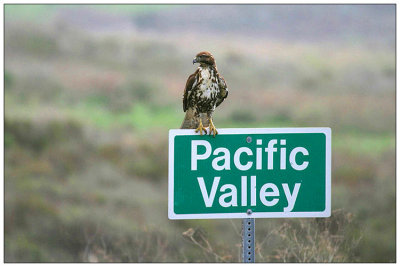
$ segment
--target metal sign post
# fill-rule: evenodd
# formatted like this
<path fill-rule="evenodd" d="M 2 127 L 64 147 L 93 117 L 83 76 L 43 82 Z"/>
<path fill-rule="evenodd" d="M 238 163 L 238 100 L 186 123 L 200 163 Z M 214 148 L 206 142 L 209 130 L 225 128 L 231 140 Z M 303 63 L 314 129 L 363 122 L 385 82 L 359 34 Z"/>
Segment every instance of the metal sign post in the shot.
<path fill-rule="evenodd" d="M 255 261 L 255 219 L 253 218 L 249 218 L 247 219 L 243 219 L 242 222 L 242 261 L 245 263 L 254 263 Z"/>

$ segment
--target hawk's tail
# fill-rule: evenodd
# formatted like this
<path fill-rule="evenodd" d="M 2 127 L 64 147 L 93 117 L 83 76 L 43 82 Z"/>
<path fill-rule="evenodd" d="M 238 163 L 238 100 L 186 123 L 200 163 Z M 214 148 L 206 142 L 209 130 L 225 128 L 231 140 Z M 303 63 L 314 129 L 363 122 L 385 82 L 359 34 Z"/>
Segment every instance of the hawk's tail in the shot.
<path fill-rule="evenodd" d="M 180 129 L 196 129 L 198 126 L 198 122 L 194 114 L 194 110 L 191 108 L 189 108 L 186 112 L 184 119 L 181 125 Z M 201 114 L 202 122 L 204 127 L 208 127 L 209 126 L 209 122 L 206 115 L 205 114 Z"/>
<path fill-rule="evenodd" d="M 184 119 L 181 125 L 180 129 L 195 129 L 196 127 L 196 118 L 195 118 L 193 109 L 189 108 L 186 112 Z"/>

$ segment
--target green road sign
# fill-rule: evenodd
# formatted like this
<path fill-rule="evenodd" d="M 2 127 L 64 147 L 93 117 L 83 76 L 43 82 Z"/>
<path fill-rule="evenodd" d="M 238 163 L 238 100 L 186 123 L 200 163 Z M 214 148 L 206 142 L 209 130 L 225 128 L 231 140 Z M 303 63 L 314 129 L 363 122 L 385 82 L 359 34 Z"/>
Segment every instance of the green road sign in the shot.
<path fill-rule="evenodd" d="M 249 129 L 218 129 L 219 134 L 215 138 L 208 135 L 201 136 L 192 130 L 169 130 L 169 162 L 168 217 L 172 219 L 240 218 L 314 217 L 329 217 L 331 212 L 331 128 L 264 128 Z"/>

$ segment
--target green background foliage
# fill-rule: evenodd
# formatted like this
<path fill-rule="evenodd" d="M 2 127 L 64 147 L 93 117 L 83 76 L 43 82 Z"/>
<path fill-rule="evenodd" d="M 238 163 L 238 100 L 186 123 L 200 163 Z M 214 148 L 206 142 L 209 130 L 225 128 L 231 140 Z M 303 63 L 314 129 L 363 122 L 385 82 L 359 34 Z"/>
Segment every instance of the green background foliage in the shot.
<path fill-rule="evenodd" d="M 328 219 L 256 219 L 256 260 L 266 262 L 395 262 L 395 5 L 389 5 L 161 5 L 111 5 L 5 5 L 5 207 L 4 216 L 5 262 L 240 262 L 240 220 L 197 220 L 169 221 L 167 215 L 168 129 L 179 128 L 183 118 L 181 98 L 187 77 L 195 70 L 191 60 L 198 51 L 209 50 L 215 55 L 219 70 L 229 84 L 229 97 L 215 112 L 214 121 L 217 128 L 260 127 L 332 127 L 332 216 Z"/>

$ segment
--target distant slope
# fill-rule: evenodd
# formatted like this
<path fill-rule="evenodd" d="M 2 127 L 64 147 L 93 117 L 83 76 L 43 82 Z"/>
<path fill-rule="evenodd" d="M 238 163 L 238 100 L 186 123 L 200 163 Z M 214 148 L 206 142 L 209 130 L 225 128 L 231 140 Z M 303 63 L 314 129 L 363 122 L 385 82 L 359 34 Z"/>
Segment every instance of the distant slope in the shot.
<path fill-rule="evenodd" d="M 188 5 L 184 7 L 135 16 L 134 22 L 145 29 L 166 32 L 190 31 L 197 32 L 222 34 L 231 33 L 291 40 L 321 41 L 326 40 L 352 40 L 360 38 L 373 41 L 395 42 L 395 5 L 390 5 Z"/>
<path fill-rule="evenodd" d="M 6 19 L 37 21 L 48 20 L 52 18 L 80 27 L 84 27 L 93 30 L 117 30 L 124 27 L 159 33 L 175 33 L 190 32 L 196 34 L 200 34 L 236 35 L 289 40 L 318 42 L 319 41 L 364 41 L 388 44 L 394 47 L 395 37 L 395 5 L 6 5 L 5 11 Z"/>

